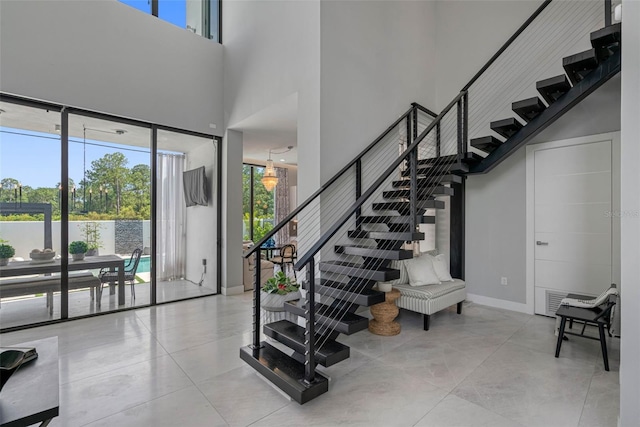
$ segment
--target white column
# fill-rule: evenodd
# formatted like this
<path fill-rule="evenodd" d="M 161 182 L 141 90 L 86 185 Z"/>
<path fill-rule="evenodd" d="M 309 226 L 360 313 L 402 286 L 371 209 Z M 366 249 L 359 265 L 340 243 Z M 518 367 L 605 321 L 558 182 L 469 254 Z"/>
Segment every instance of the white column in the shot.
<path fill-rule="evenodd" d="M 640 2 L 632 0 L 625 0 L 623 6 L 623 44 L 621 126 L 621 284 L 621 355 L 620 378 L 620 426 L 635 426 L 640 418 L 640 341 L 638 330 L 640 323 L 640 239 L 640 194 L 637 189 L 640 184 L 640 145 L 638 139 L 640 132 L 640 105 L 637 101 L 640 97 L 640 28 Z"/>
<path fill-rule="evenodd" d="M 223 223 L 222 244 L 222 294 L 227 295 L 241 294 L 244 290 L 242 280 L 242 197 L 243 193 L 242 178 L 243 133 L 229 129 L 223 139 L 222 150 L 222 176 L 223 182 L 222 188 L 223 202 L 222 219 Z"/>

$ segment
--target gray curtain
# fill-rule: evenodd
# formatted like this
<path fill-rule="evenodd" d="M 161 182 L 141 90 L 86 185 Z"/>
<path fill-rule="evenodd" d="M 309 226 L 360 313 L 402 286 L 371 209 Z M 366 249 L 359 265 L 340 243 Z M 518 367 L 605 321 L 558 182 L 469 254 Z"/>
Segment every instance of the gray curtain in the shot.
<path fill-rule="evenodd" d="M 278 183 L 275 189 L 275 220 L 276 224 L 280 223 L 290 212 L 289 190 L 288 177 L 288 170 L 284 168 L 275 168 L 278 181 Z M 290 239 L 289 230 L 289 226 L 285 225 L 276 235 L 276 244 L 279 246 L 289 243 Z"/>

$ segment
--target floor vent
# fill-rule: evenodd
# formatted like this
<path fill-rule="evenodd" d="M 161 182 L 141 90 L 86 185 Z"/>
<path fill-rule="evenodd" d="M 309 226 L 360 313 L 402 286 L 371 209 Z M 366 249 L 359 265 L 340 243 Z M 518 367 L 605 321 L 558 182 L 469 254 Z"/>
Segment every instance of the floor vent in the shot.
<path fill-rule="evenodd" d="M 556 291 L 545 290 L 545 294 L 546 304 L 545 303 L 546 310 L 546 314 L 550 316 L 554 316 L 560 304 L 562 299 L 566 297 L 569 294 Z"/>

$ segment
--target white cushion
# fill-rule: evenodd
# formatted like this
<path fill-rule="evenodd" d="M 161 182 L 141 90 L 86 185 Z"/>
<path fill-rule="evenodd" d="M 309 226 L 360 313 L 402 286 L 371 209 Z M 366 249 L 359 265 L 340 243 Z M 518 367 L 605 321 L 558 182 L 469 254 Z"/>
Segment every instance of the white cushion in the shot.
<path fill-rule="evenodd" d="M 420 256 L 415 258 L 406 260 L 404 262 L 409 278 L 409 284 L 412 286 L 421 286 L 433 284 L 439 284 L 441 283 L 435 272 L 432 261 L 429 256 Z"/>
<path fill-rule="evenodd" d="M 432 257 L 432 261 L 435 272 L 440 281 L 445 282 L 449 282 L 454 280 L 450 274 L 450 265 L 448 260 L 447 260 L 445 255 L 441 254 L 434 257 Z"/>
<path fill-rule="evenodd" d="M 430 285 L 418 287 L 414 287 L 407 285 L 397 285 L 393 287 L 400 291 L 403 296 L 408 296 L 423 299 L 433 299 L 441 297 L 447 294 L 460 289 L 464 289 L 466 286 L 465 282 L 459 279 L 455 279 L 451 282 L 448 282 L 437 285 Z"/>

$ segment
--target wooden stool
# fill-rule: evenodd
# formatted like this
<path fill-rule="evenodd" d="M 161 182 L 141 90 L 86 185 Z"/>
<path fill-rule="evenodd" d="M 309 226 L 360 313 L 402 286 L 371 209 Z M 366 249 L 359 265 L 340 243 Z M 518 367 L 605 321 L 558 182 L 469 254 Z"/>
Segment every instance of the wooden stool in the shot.
<path fill-rule="evenodd" d="M 400 296 L 400 292 L 394 288 L 390 291 L 385 293 L 385 302 L 373 305 L 369 308 L 374 318 L 375 319 L 370 320 L 368 328 L 371 333 L 383 336 L 391 336 L 399 334 L 401 330 L 400 324 L 393 320 L 399 315 L 399 310 L 395 302 Z"/>

